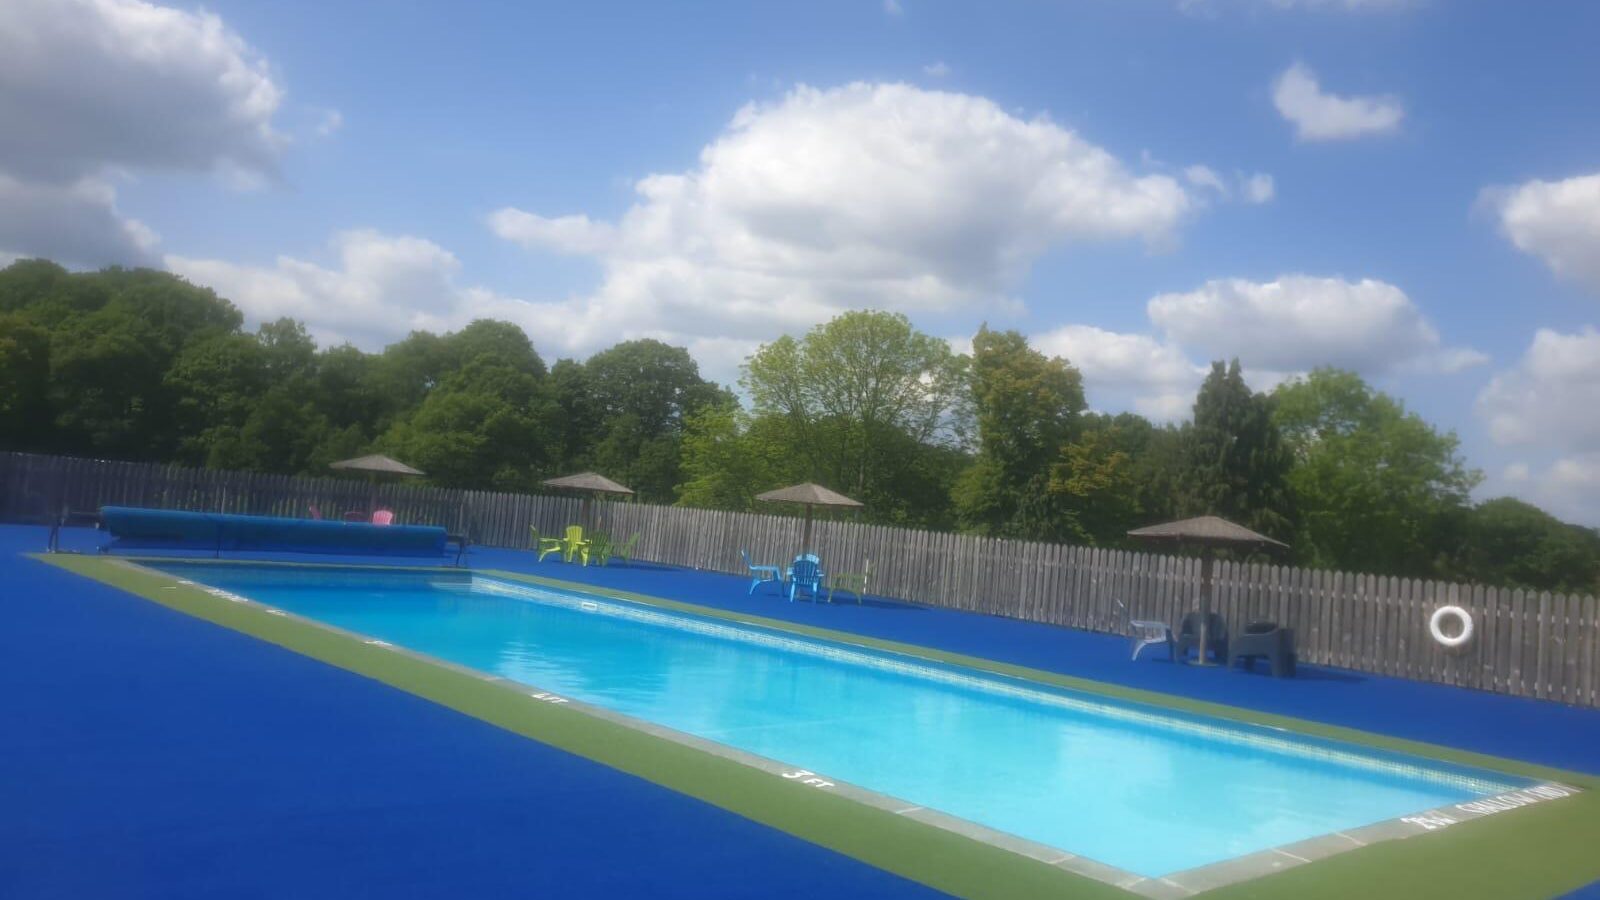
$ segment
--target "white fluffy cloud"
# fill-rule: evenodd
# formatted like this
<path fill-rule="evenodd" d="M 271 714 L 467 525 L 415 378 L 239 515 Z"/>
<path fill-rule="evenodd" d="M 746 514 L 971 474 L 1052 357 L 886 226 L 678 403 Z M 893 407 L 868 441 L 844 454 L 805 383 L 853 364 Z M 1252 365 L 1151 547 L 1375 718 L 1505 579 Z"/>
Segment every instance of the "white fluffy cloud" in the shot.
<path fill-rule="evenodd" d="M 1540 444 L 1571 452 L 1600 452 L 1600 416 L 1592 413 L 1600 407 L 1600 332 L 1591 327 L 1572 334 L 1540 328 L 1517 366 L 1494 376 L 1478 397 L 1477 411 L 1487 424 L 1492 438 L 1500 444 Z"/>
<path fill-rule="evenodd" d="M 1538 468 L 1521 462 L 1509 467 L 1503 479 L 1507 488 L 1570 520 L 1600 526 L 1600 417 L 1592 414 L 1600 405 L 1600 332 L 1590 326 L 1572 334 L 1540 328 L 1517 365 L 1494 376 L 1477 398 L 1476 411 L 1497 444 L 1524 447 L 1551 460 Z"/>
<path fill-rule="evenodd" d="M 1296 63 L 1283 72 L 1274 82 L 1273 101 L 1280 114 L 1295 126 L 1298 139 L 1309 141 L 1345 140 L 1396 131 L 1404 116 L 1404 109 L 1399 100 L 1391 96 L 1345 97 L 1323 91 L 1314 72 L 1302 63 Z"/>
<path fill-rule="evenodd" d="M 1172 176 L 1135 173 L 1111 154 L 1045 118 L 1019 119 L 985 98 L 895 84 L 855 84 L 828 90 L 798 87 L 777 102 L 748 105 L 737 113 L 723 134 L 702 150 L 696 170 L 647 176 L 637 183 L 638 201 L 614 225 L 575 215 L 551 217 L 512 208 L 496 211 L 488 222 L 495 233 L 526 246 L 594 255 L 603 263 L 603 280 L 591 295 L 562 303 L 566 351 L 583 352 L 627 336 L 649 335 L 685 341 L 761 341 L 826 320 L 844 309 L 866 307 L 914 312 L 967 313 L 1011 301 L 1011 294 L 1035 259 L 1052 245 L 1070 241 L 1135 239 L 1160 245 L 1197 204 Z"/>
<path fill-rule="evenodd" d="M 549 218 L 512 208 L 503 208 L 491 214 L 488 221 L 491 230 L 498 236 L 529 249 L 545 249 L 568 254 L 593 255 L 605 252 L 615 245 L 616 229 L 609 224 L 592 221 L 587 215 L 572 215 Z"/>
<path fill-rule="evenodd" d="M 147 261 L 153 234 L 137 222 L 118 215 L 109 172 L 150 170 L 223 172 L 235 180 L 270 174 L 285 139 L 271 127 L 282 96 L 265 62 L 213 14 L 174 9 L 136 0 L 8 0 L 0 6 L 0 169 L 8 202 L 0 202 L 0 251 L 44 255 L 86 265 Z"/>
<path fill-rule="evenodd" d="M 233 301 L 252 324 L 287 316 L 302 320 L 320 341 L 327 344 L 349 341 L 366 349 L 377 349 L 415 329 L 452 330 L 480 317 L 502 318 L 521 324 L 536 340 L 557 323 L 535 306 L 476 287 L 463 287 L 455 281 L 461 265 L 452 253 L 432 242 L 416 237 L 384 235 L 368 229 L 339 233 L 331 243 L 337 265 L 328 267 L 284 255 L 267 267 L 169 255 L 164 259 L 168 269 Z"/>
<path fill-rule="evenodd" d="M 1496 208 L 1503 233 L 1518 249 L 1541 258 L 1557 275 L 1577 282 L 1600 293 L 1600 172 L 1556 181 L 1533 180 L 1508 189 L 1492 189 L 1485 192 L 1485 199 Z"/>
<path fill-rule="evenodd" d="M 1162 421 L 1171 421 L 1187 415 L 1205 370 L 1188 359 L 1181 348 L 1147 335 L 1114 332 L 1088 325 L 1069 325 L 1030 337 L 1032 345 L 1042 352 L 1067 359 L 1082 372 L 1088 394 L 1098 407 L 1125 403 L 1144 415 Z"/>
<path fill-rule="evenodd" d="M 1338 278 L 1287 275 L 1270 282 L 1227 279 L 1209 281 L 1193 292 L 1161 294 L 1148 302 L 1147 310 L 1153 324 L 1170 340 L 1212 359 L 1238 357 L 1250 368 L 1286 374 L 1329 364 L 1372 375 L 1395 371 L 1454 371 L 1486 361 L 1476 350 L 1443 348 L 1439 334 L 1405 293 L 1394 285 L 1371 279 L 1348 281 Z"/>
<path fill-rule="evenodd" d="M 154 232 L 138 221 L 121 215 L 115 205 L 115 191 L 104 181 L 88 178 L 65 184 L 22 181 L 0 172 L 0 260 L 28 256 L 44 256 L 68 264 L 89 266 L 107 263 L 135 263 L 147 261 L 157 239 Z"/>

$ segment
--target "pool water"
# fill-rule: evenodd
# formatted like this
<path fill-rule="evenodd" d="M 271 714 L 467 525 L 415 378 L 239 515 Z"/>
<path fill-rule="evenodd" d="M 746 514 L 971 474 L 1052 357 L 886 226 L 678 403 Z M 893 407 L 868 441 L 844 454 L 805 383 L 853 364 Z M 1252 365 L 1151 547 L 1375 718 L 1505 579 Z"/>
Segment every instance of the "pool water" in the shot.
<path fill-rule="evenodd" d="M 1197 716 L 1190 716 L 906 657 L 591 596 L 474 576 L 349 569 L 314 571 L 257 566 L 161 563 L 163 570 L 325 623 L 778 761 L 1147 877 L 1157 877 L 1310 838 L 1514 789 L 1518 779 Z"/>

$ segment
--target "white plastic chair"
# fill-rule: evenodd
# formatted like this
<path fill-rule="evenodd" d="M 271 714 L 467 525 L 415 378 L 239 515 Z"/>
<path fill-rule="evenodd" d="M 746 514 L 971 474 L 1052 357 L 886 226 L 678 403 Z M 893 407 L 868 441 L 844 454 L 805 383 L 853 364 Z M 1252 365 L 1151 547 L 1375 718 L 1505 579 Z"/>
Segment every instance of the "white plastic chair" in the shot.
<path fill-rule="evenodd" d="M 1115 604 L 1122 610 L 1126 620 L 1127 631 L 1132 642 L 1131 660 L 1136 661 L 1144 649 L 1153 645 L 1166 644 L 1170 658 L 1173 654 L 1174 640 L 1171 627 L 1165 622 L 1146 620 L 1133 620 L 1129 608 L 1118 599 Z"/>

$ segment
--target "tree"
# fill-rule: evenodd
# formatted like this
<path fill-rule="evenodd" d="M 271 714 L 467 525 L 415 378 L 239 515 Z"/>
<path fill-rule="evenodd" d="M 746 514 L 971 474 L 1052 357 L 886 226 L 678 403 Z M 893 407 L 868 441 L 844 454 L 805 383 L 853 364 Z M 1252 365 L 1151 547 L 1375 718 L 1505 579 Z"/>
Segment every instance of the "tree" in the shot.
<path fill-rule="evenodd" d="M 1355 373 L 1325 368 L 1281 385 L 1274 393 L 1274 420 L 1295 463 L 1288 476 L 1300 522 L 1294 547 L 1298 558 L 1310 565 L 1420 576 L 1432 575 L 1441 518 L 1465 506 L 1481 475 L 1463 465 L 1454 433 L 1440 433 L 1393 398 L 1372 389 Z"/>
<path fill-rule="evenodd" d="M 219 333 L 191 343 L 180 352 L 163 377 L 163 383 L 174 397 L 174 420 L 179 431 L 178 459 L 193 464 L 210 464 L 214 448 L 222 441 L 237 442 L 241 428 L 271 383 L 270 370 L 265 349 L 255 337 L 237 333 Z M 218 458 L 237 459 L 243 454 L 231 449 Z"/>
<path fill-rule="evenodd" d="M 1072 541 L 1093 545 L 1114 546 L 1125 543 L 1127 531 L 1141 524 L 1142 513 L 1134 460 L 1120 424 L 1103 419 L 1086 424 L 1077 439 L 1063 446 L 1058 461 L 1052 466 L 1048 488 L 1065 506 L 1064 528 Z M 1148 423 L 1138 419 L 1148 429 Z"/>
<path fill-rule="evenodd" d="M 945 341 L 916 331 L 902 314 L 863 311 L 845 313 L 796 340 L 787 336 L 763 347 L 746 363 L 743 383 L 750 395 L 756 417 L 776 417 L 786 425 L 785 444 L 800 461 L 795 469 L 867 503 L 869 516 L 909 514 L 914 522 L 947 514 L 948 484 L 937 494 L 923 492 L 913 497 L 897 496 L 889 486 L 895 472 L 909 462 L 903 454 L 907 439 L 917 449 L 948 442 L 952 411 L 962 379 L 962 363 Z"/>
<path fill-rule="evenodd" d="M 1187 515 L 1219 515 L 1270 536 L 1286 539 L 1292 537 L 1293 521 L 1288 475 L 1293 460 L 1282 441 L 1272 418 L 1273 404 L 1269 397 L 1252 392 L 1244 382 L 1237 358 L 1227 365 L 1217 361 L 1201 387 L 1194 406 L 1192 426 L 1186 433 L 1182 507 Z"/>
<path fill-rule="evenodd" d="M 1562 522 L 1534 506 L 1507 496 L 1484 502 L 1464 514 L 1456 539 L 1443 562 L 1441 576 L 1489 584 L 1571 593 L 1600 593 L 1600 531 Z"/>
<path fill-rule="evenodd" d="M 744 511 L 755 509 L 755 494 L 804 477 L 785 467 L 794 460 L 784 443 L 785 423 L 774 417 L 756 420 L 744 414 L 731 399 L 703 407 L 686 418 L 680 465 L 681 479 L 677 489 L 678 505 Z"/>
<path fill-rule="evenodd" d="M 685 416 L 706 405 L 725 399 L 725 392 L 716 385 L 701 378 L 697 365 L 685 348 L 673 347 L 656 340 L 646 339 L 620 343 L 591 357 L 584 365 L 588 390 L 596 411 L 605 419 L 630 415 L 641 432 L 652 437 L 681 433 Z"/>
<path fill-rule="evenodd" d="M 588 359 L 579 375 L 563 367 L 557 387 L 558 402 L 572 411 L 574 433 L 562 442 L 569 447 L 580 434 L 592 466 L 631 486 L 642 501 L 671 501 L 679 480 L 680 445 L 686 416 L 710 404 L 727 400 L 727 392 L 700 377 L 697 365 L 686 350 L 649 339 L 623 342 Z"/>
<path fill-rule="evenodd" d="M 1061 505 L 1071 491 L 1051 490 L 1052 470 L 1086 405 L 1079 372 L 1062 359 L 1046 356 L 1029 347 L 1020 332 L 994 332 L 983 326 L 974 338 L 968 381 L 971 394 L 971 414 L 976 426 L 979 447 L 976 461 L 961 475 L 954 492 L 958 520 L 968 529 L 988 534 L 1038 539 L 1059 538 L 1076 533 L 1070 512 Z"/>
<path fill-rule="evenodd" d="M 50 375 L 50 336 L 48 331 L 20 315 L 0 312 L 0 434 L 12 435 L 18 449 L 44 449 L 49 447 L 53 427 L 49 397 Z"/>
<path fill-rule="evenodd" d="M 379 443 L 428 473 L 429 480 L 442 486 L 480 489 L 531 490 L 548 464 L 548 452 L 542 436 L 553 409 L 540 381 L 530 371 L 507 364 L 492 355 L 479 355 L 462 369 L 447 376 L 410 416 L 394 424 Z"/>

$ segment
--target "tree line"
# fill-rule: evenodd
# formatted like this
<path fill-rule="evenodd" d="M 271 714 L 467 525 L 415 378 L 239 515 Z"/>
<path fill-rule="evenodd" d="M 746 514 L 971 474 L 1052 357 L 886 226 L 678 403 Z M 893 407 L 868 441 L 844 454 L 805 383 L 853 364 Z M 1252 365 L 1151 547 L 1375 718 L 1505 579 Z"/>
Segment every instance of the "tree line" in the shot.
<path fill-rule="evenodd" d="M 114 268 L 77 274 L 44 260 L 21 260 L 0 271 L 0 448 L 290 474 L 325 474 L 331 461 L 372 452 L 385 452 L 425 470 L 431 483 L 447 487 L 533 492 L 546 476 L 593 469 L 629 485 L 647 502 L 752 511 L 759 492 L 797 481 L 816 480 L 864 501 L 867 521 L 1015 538 L 1125 547 L 1128 528 L 1191 515 L 1219 514 L 1291 544 L 1294 563 L 1308 566 L 1580 592 L 1600 589 L 1600 531 L 1566 523 L 1516 498 L 1472 502 L 1481 475 L 1462 460 L 1456 435 L 1439 430 L 1353 373 L 1322 368 L 1263 393 L 1248 388 L 1237 360 L 1216 363 L 1198 391 L 1190 420 L 1177 426 L 1090 411 L 1080 373 L 1066 360 L 1041 354 L 1018 332 L 981 329 L 967 355 L 888 312 L 850 311 L 800 337 L 779 337 L 746 360 L 738 393 L 703 378 L 688 351 L 653 340 L 624 341 L 583 361 L 561 359 L 548 367 L 524 332 L 511 323 L 481 320 L 446 335 L 419 331 L 373 354 L 347 344 L 319 349 L 300 322 L 282 318 L 248 331 L 233 304 L 165 272 Z"/>

